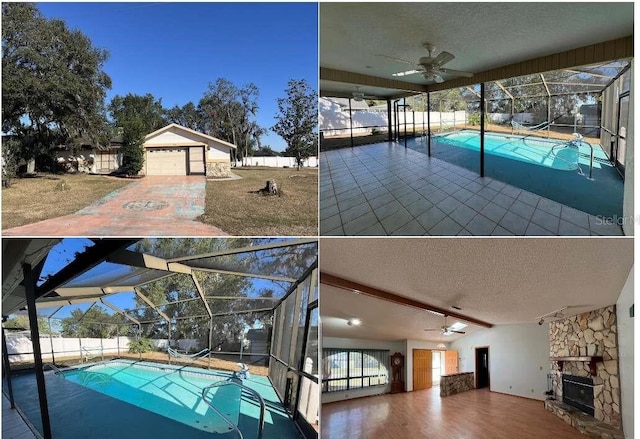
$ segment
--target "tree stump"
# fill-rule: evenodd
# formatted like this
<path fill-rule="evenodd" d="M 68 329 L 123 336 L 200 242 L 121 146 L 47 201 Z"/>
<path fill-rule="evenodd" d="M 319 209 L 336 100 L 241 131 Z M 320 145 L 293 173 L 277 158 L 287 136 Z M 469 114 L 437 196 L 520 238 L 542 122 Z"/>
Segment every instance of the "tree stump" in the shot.
<path fill-rule="evenodd" d="M 267 180 L 265 188 L 268 194 L 275 195 L 279 194 L 279 192 L 277 184 L 275 180 Z"/>
<path fill-rule="evenodd" d="M 280 190 L 279 189 L 275 180 L 267 180 L 266 183 L 265 187 L 261 189 L 257 192 L 263 195 L 276 195 L 280 196 L 281 194 Z"/>
<path fill-rule="evenodd" d="M 55 189 L 58 191 L 69 191 L 70 189 L 70 187 L 66 180 L 62 179 L 57 182 Z"/>

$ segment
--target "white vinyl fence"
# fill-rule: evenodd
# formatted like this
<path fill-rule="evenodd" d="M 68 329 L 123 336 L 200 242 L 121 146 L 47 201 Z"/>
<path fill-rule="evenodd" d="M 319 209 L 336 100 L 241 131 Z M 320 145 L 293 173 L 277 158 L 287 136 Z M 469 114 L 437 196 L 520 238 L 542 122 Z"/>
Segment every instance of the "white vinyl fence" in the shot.
<path fill-rule="evenodd" d="M 97 356 L 104 355 L 116 355 L 128 352 L 129 345 L 134 339 L 129 337 L 99 338 L 69 338 L 43 335 L 39 338 L 43 361 L 52 361 L 54 356 L 58 358 L 67 357 L 79 357 L 83 355 Z M 32 344 L 30 338 L 21 334 L 7 334 L 7 350 L 10 362 L 33 362 L 34 358 Z M 194 351 L 199 350 L 199 339 L 182 339 L 177 342 L 179 350 Z M 168 346 L 168 339 L 151 339 L 154 346 L 161 351 L 166 351 Z"/>
<path fill-rule="evenodd" d="M 248 157 L 243 160 L 241 165 L 239 161 L 237 164 L 246 167 L 288 167 L 290 168 L 297 167 L 295 157 L 275 156 L 273 157 Z M 314 156 L 315 157 L 310 157 L 303 162 L 303 167 L 318 167 L 318 158 Z"/>

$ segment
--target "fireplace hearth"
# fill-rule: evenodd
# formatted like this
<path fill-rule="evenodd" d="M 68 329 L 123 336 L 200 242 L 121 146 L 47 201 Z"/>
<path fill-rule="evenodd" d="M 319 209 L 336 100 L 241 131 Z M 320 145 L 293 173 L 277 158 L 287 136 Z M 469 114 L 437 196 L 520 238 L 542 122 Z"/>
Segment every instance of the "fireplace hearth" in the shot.
<path fill-rule="evenodd" d="M 595 412 L 594 401 L 594 383 L 592 377 L 584 377 L 566 374 L 562 374 L 562 398 L 564 403 L 576 408 L 593 417 Z"/>

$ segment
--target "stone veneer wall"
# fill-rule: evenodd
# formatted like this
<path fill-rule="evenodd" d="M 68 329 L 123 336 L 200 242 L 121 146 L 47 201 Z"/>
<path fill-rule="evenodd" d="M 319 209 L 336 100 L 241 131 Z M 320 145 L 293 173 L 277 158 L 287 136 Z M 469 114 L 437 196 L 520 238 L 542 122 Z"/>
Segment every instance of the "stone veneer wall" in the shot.
<path fill-rule="evenodd" d="M 474 375 L 473 371 L 472 372 L 464 373 L 449 375 L 445 375 L 441 377 L 440 386 L 440 396 L 444 397 L 471 390 L 475 388 Z"/>
<path fill-rule="evenodd" d="M 211 178 L 227 178 L 231 176 L 231 166 L 229 162 L 207 162 L 206 171 L 206 177 Z"/>
<path fill-rule="evenodd" d="M 571 317 L 567 319 L 550 323 L 550 357 L 575 356 L 602 356 L 604 361 L 597 363 L 597 375 L 592 377 L 594 381 L 594 396 L 595 418 L 617 428 L 621 428 L 620 392 L 618 359 L 616 313 L 615 304 L 601 309 Z M 580 376 L 590 376 L 589 366 L 587 362 L 564 361 L 563 373 Z M 553 383 L 555 395 L 558 400 L 562 401 L 562 384 L 561 373 L 556 362 L 552 362 Z"/>

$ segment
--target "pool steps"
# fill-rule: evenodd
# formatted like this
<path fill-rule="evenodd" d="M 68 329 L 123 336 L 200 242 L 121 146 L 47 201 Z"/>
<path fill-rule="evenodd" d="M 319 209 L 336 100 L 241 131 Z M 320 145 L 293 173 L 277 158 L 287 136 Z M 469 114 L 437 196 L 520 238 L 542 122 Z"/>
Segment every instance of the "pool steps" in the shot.
<path fill-rule="evenodd" d="M 258 401 L 260 405 L 260 415 L 257 439 L 261 439 L 264 426 L 264 422 L 266 406 L 264 400 L 257 391 L 238 382 L 238 380 L 231 379 L 226 381 L 220 381 L 212 384 L 206 387 L 202 390 L 202 400 L 234 429 L 237 433 L 239 438 L 243 439 L 243 435 L 236 424 L 230 420 L 213 405 L 207 400 L 206 395 L 209 390 L 216 387 L 221 387 L 231 385 L 240 387 L 241 391 L 246 391 Z"/>

